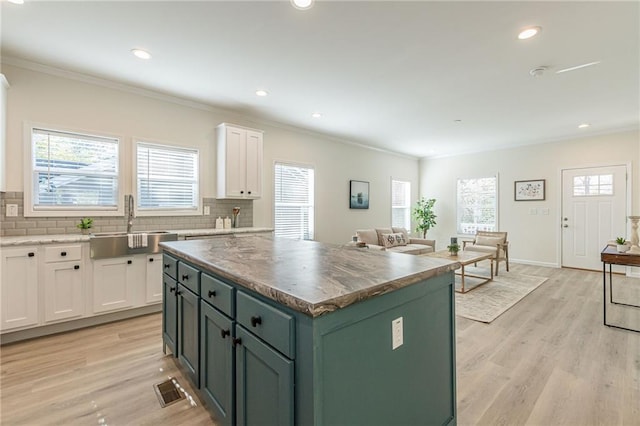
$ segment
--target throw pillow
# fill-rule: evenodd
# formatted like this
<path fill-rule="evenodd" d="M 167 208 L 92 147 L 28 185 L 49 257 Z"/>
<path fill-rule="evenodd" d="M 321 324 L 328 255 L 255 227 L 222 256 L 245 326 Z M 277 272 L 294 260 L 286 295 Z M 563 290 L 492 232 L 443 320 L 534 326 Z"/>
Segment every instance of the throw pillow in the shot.
<path fill-rule="evenodd" d="M 499 244 L 504 243 L 503 238 L 499 237 L 479 236 L 476 237 L 475 245 L 489 246 L 496 247 L 498 243 Z"/>
<path fill-rule="evenodd" d="M 383 244 L 385 248 L 389 248 L 399 246 L 403 246 L 407 245 L 407 241 L 402 233 L 393 233 L 389 234 L 382 234 Z"/>

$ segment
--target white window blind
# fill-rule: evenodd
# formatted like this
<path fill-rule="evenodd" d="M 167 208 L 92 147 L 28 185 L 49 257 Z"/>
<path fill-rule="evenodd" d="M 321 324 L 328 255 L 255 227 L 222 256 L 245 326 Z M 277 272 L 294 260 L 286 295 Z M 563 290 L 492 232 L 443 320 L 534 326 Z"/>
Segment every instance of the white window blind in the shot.
<path fill-rule="evenodd" d="M 392 226 L 405 228 L 409 231 L 411 230 L 410 213 L 411 206 L 410 205 L 410 189 L 411 185 L 410 182 L 404 181 L 392 180 L 391 196 L 392 214 Z"/>
<path fill-rule="evenodd" d="M 287 238 L 310 240 L 314 239 L 314 169 L 308 167 L 289 164 L 276 163 L 274 172 L 275 188 L 274 200 L 275 208 L 275 220 L 274 235 Z"/>
<path fill-rule="evenodd" d="M 197 150 L 158 145 L 141 142 L 137 143 L 137 207 L 139 211 L 150 210 L 194 210 L 198 209 L 199 189 L 199 174 L 198 169 L 199 155 Z"/>
<path fill-rule="evenodd" d="M 116 209 L 118 198 L 118 145 L 119 139 L 33 128 L 31 153 L 32 165 L 32 205 L 34 210 L 63 210 Z"/>
<path fill-rule="evenodd" d="M 474 234 L 478 231 L 496 231 L 498 228 L 498 220 L 497 203 L 498 195 L 497 176 L 490 177 L 461 179 L 457 179 L 457 232 L 461 234 Z"/>

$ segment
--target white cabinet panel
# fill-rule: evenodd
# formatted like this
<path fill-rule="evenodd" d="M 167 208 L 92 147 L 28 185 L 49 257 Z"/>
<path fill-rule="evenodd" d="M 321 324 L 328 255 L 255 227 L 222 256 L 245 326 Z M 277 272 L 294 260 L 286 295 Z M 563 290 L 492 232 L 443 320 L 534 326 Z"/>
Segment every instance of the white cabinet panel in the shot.
<path fill-rule="evenodd" d="M 4 331 L 16 328 L 38 325 L 38 276 L 37 249 L 33 247 L 24 247 L 22 248 L 0 249 L 1 265 L 1 315 L 0 330 Z"/>
<path fill-rule="evenodd" d="M 147 260 L 146 265 L 146 304 L 162 302 L 163 293 L 163 282 L 162 278 L 163 274 L 162 259 L 162 253 L 150 255 L 146 256 Z"/>
<path fill-rule="evenodd" d="M 45 266 L 44 289 L 45 321 L 47 322 L 80 317 L 84 314 L 84 287 L 82 262 L 66 262 L 50 263 Z"/>
<path fill-rule="evenodd" d="M 99 313 L 113 311 L 132 307 L 134 304 L 135 294 L 134 281 L 135 277 L 132 257 L 118 257 L 120 258 L 102 259 L 93 260 L 93 313 Z"/>

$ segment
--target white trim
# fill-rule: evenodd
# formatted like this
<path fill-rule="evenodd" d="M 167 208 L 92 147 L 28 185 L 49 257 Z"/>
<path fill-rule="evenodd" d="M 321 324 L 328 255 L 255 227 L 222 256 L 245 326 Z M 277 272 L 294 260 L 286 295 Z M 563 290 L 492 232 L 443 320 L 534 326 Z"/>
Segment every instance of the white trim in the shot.
<path fill-rule="evenodd" d="M 510 258 L 509 261 L 510 264 L 520 264 L 536 266 L 555 268 L 561 268 L 561 265 L 551 262 L 544 262 L 536 261 L 521 259 L 514 259 Z"/>
<path fill-rule="evenodd" d="M 24 189 L 24 217 L 75 217 L 98 216 L 124 216 L 124 154 L 124 137 L 107 132 L 74 128 L 63 126 L 54 125 L 25 121 L 23 124 L 23 167 Z M 93 136 L 101 135 L 107 138 L 112 138 L 118 140 L 118 190 L 116 196 L 116 206 L 112 208 L 74 209 L 70 209 L 65 206 L 54 206 L 43 208 L 35 208 L 33 204 L 33 171 L 31 166 L 32 154 L 32 135 L 33 129 L 48 130 L 81 134 L 85 134 Z"/>
<path fill-rule="evenodd" d="M 632 162 L 616 162 L 607 163 L 589 163 L 581 165 L 566 166 L 558 169 L 558 188 L 556 196 L 557 204 L 556 223 L 558 223 L 556 235 L 557 245 L 556 251 L 557 253 L 556 260 L 557 264 L 563 267 L 562 257 L 563 253 L 562 237 L 563 189 L 563 171 L 585 169 L 624 166 L 626 170 L 626 188 L 625 201 L 626 207 L 625 226 L 627 227 L 631 224 L 627 217 L 632 214 L 632 187 L 633 185 Z M 631 274 L 630 268 L 627 268 L 626 276 L 636 276 Z"/>
<path fill-rule="evenodd" d="M 173 216 L 202 216 L 204 202 L 202 197 L 203 161 L 199 148 L 179 145 L 171 142 L 158 141 L 146 138 L 140 138 L 136 137 L 132 138 L 131 173 L 131 192 L 134 196 L 134 217 Z M 139 197 L 137 181 L 137 152 L 138 144 L 152 145 L 169 149 L 183 150 L 188 151 L 196 151 L 198 158 L 198 181 L 196 198 L 197 204 L 195 209 L 139 209 L 137 201 Z"/>

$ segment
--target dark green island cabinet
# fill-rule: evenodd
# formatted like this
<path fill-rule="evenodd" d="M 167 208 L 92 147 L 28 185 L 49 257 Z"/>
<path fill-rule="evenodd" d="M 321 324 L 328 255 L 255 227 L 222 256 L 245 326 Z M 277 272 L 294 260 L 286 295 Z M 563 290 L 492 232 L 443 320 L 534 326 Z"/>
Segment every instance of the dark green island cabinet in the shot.
<path fill-rule="evenodd" d="M 163 339 L 218 422 L 230 425 L 437 425 L 456 424 L 455 373 L 455 347 L 453 270 L 459 266 L 456 262 L 441 259 L 372 251 L 305 241 L 293 241 L 264 236 L 184 241 L 164 243 L 164 288 Z"/>

